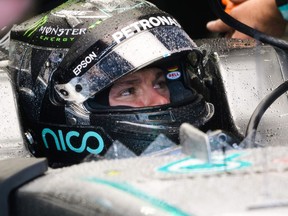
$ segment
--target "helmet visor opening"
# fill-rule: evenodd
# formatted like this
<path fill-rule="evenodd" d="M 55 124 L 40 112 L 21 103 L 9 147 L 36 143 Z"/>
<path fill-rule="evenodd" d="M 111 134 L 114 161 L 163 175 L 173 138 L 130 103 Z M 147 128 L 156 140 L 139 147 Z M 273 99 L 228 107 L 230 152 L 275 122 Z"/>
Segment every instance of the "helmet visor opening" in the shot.
<path fill-rule="evenodd" d="M 130 109 L 133 107 L 143 108 L 144 107 L 160 107 L 167 104 L 178 104 L 187 101 L 192 101 L 197 93 L 190 84 L 189 79 L 189 75 L 187 72 L 188 68 L 191 64 L 190 59 L 186 56 L 190 54 L 190 52 L 186 52 L 163 59 L 121 78 L 116 81 L 110 86 L 89 99 L 84 104 L 88 110 L 94 112 L 100 109 L 111 110 L 122 109 L 126 108 Z"/>
<path fill-rule="evenodd" d="M 81 103 L 109 86 L 115 81 L 129 73 L 136 71 L 160 59 L 166 58 L 176 53 L 180 53 L 184 51 L 190 51 L 196 49 L 196 45 L 181 28 L 174 26 L 162 26 L 141 32 L 119 44 L 103 57 L 87 71 L 83 75 L 72 78 L 68 83 L 55 85 L 55 89 L 61 98 L 68 102 L 77 103 Z M 65 94 L 60 93 L 65 91 Z"/>

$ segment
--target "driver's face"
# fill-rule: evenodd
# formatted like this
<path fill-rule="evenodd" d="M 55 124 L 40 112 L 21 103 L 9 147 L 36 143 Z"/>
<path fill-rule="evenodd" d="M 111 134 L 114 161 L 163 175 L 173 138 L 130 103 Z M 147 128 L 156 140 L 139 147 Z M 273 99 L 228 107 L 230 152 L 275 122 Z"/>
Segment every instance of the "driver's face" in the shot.
<path fill-rule="evenodd" d="M 124 77 L 115 82 L 110 91 L 109 96 L 109 102 L 110 106 L 116 106 L 121 105 L 135 107 L 141 107 L 161 105 L 170 103 L 170 93 L 168 88 L 166 84 L 166 79 L 162 70 L 158 68 L 146 68 Z"/>

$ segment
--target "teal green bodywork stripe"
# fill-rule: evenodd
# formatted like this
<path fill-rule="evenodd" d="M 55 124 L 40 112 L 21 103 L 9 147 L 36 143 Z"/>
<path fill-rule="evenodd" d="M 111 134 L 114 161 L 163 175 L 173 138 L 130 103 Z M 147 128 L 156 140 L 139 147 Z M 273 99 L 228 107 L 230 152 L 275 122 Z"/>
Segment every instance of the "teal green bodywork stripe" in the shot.
<path fill-rule="evenodd" d="M 145 201 L 156 207 L 165 211 L 172 216 L 194 216 L 192 215 L 184 212 L 178 208 L 175 207 L 163 201 L 148 195 L 145 193 L 137 189 L 130 185 L 123 183 L 119 183 L 93 177 L 86 179 L 90 182 L 94 182 L 99 184 L 103 184 L 109 186 L 127 193 L 137 198 Z"/>

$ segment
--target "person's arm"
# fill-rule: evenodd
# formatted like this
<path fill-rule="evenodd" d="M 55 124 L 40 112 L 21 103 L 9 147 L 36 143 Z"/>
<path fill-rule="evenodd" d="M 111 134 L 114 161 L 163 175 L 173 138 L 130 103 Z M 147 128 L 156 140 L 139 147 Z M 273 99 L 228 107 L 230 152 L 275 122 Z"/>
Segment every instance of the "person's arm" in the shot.
<path fill-rule="evenodd" d="M 230 15 L 241 22 L 253 28 L 272 36 L 281 37 L 284 35 L 286 24 L 286 22 L 283 18 L 276 4 L 275 0 L 229 0 L 235 4 L 239 4 L 230 10 Z M 213 32 L 226 33 L 226 37 L 238 38 L 242 39 L 249 38 L 249 36 L 235 30 L 218 19 L 207 23 L 207 29 Z M 286 6 L 284 5 L 281 7 L 286 7 L 288 10 L 287 0 L 284 0 L 286 2 Z M 282 2 L 283 0 L 278 0 Z M 286 14 L 288 11 L 286 10 Z"/>

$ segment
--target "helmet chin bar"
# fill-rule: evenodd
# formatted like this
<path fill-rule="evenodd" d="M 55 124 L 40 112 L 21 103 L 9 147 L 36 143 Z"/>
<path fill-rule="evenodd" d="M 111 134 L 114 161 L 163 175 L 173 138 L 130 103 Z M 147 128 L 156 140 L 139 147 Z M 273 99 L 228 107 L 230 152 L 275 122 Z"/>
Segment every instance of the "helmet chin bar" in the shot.
<path fill-rule="evenodd" d="M 90 121 L 89 116 L 90 112 L 81 104 L 70 104 L 72 105 L 68 106 L 65 107 L 66 119 L 68 125 L 89 125 Z"/>
<path fill-rule="evenodd" d="M 110 131 L 110 135 L 113 139 L 118 140 L 131 150 L 137 155 L 140 155 L 156 138 L 159 134 L 163 134 L 176 143 L 179 144 L 179 127 L 184 122 L 190 123 L 196 127 L 201 127 L 214 115 L 214 107 L 212 104 L 205 102 L 202 96 L 198 94 L 196 94 L 188 100 L 180 102 L 153 107 L 135 108 L 117 108 L 106 110 L 99 110 L 99 112 L 95 111 L 90 115 L 91 125 L 96 125 L 104 128 Z"/>

